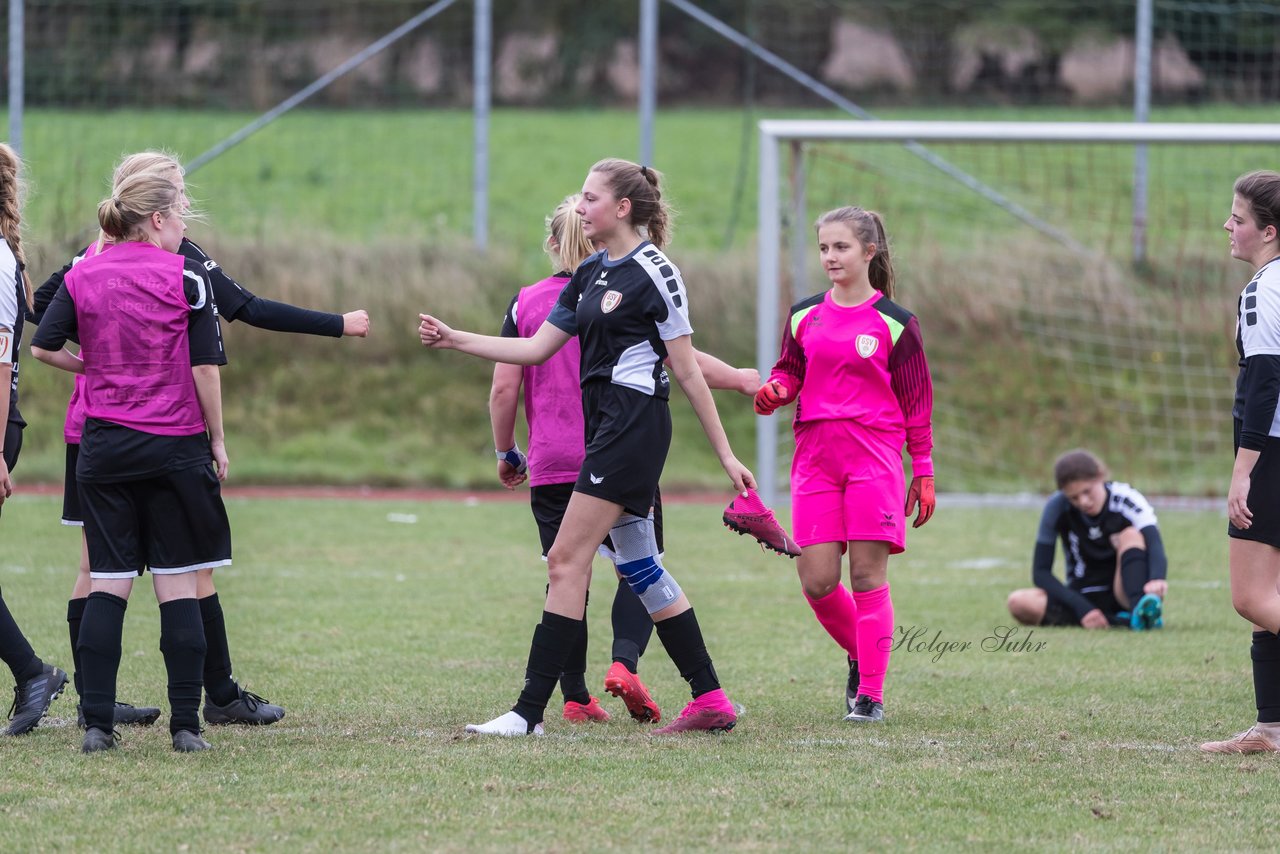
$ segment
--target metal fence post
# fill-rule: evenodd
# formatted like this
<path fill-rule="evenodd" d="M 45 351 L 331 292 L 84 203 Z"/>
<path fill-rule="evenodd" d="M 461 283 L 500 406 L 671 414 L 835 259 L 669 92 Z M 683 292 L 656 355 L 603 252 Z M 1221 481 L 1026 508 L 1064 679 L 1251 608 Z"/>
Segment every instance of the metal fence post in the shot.
<path fill-rule="evenodd" d="M 656 108 L 658 77 L 658 66 L 657 53 L 659 0 L 640 0 L 639 53 L 640 76 L 639 87 L 639 123 L 640 127 L 639 156 L 641 165 L 653 166 L 654 162 L 654 127 Z"/>
<path fill-rule="evenodd" d="M 9 0 L 9 90 L 8 94 L 9 128 L 8 140 L 11 147 L 21 156 L 23 145 L 24 93 L 24 0 Z"/>
<path fill-rule="evenodd" d="M 474 13 L 474 39 L 473 52 L 474 86 L 473 193 L 473 225 L 474 243 L 477 250 L 487 250 L 489 174 L 489 132 L 491 99 L 492 9 L 492 0 L 475 0 Z"/>
<path fill-rule="evenodd" d="M 1153 20 L 1152 0 L 1138 0 L 1136 8 L 1135 35 L 1134 98 L 1134 122 L 1145 123 L 1149 119 L 1151 84 Z M 1134 264 L 1143 264 L 1146 259 L 1146 238 L 1148 199 L 1148 147 L 1144 144 L 1135 145 L 1134 163 L 1132 217 L 1132 259 Z"/>

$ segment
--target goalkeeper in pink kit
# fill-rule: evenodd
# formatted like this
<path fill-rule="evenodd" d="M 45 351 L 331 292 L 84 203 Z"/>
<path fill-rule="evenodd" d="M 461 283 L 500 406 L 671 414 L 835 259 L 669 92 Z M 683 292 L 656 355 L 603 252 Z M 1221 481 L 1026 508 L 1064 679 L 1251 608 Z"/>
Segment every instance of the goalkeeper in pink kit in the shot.
<path fill-rule="evenodd" d="M 804 595 L 821 625 L 848 654 L 846 722 L 883 721 L 883 688 L 894 631 L 894 615 L 887 575 L 888 557 L 905 550 L 905 518 L 918 508 L 914 528 L 927 522 L 935 509 L 931 429 L 932 385 L 917 317 L 892 301 L 894 276 L 885 229 L 878 213 L 847 206 L 823 214 L 816 223 L 821 261 L 833 287 L 792 307 L 784 332 L 780 358 L 754 400 L 757 413 L 765 415 L 795 400 L 795 445 L 791 481 L 794 540 L 801 550 L 797 565 Z M 908 490 L 901 461 L 904 443 L 911 457 L 913 478 Z M 850 588 L 841 582 L 841 558 L 848 552 Z"/>

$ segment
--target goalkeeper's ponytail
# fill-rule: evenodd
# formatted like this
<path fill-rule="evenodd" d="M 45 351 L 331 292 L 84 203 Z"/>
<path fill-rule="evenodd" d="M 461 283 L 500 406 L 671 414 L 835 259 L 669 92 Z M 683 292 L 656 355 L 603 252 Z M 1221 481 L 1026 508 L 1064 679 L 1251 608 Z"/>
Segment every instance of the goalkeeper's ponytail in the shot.
<path fill-rule="evenodd" d="M 873 242 L 876 244 L 877 250 L 869 263 L 868 275 L 871 285 L 892 300 L 894 294 L 894 288 L 895 276 L 890 253 L 890 246 L 881 216 L 876 211 L 866 211 L 867 216 L 873 221 L 877 237 Z"/>

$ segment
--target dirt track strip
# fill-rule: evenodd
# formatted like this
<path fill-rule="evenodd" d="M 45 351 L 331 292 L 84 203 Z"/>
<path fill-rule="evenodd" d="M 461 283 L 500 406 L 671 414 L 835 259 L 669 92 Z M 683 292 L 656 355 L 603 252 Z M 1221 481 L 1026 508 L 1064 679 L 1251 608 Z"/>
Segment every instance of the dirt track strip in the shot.
<path fill-rule="evenodd" d="M 527 486 L 512 490 L 476 490 L 433 488 L 397 488 L 391 487 L 282 485 L 278 486 L 223 486 L 222 495 L 229 499 L 331 499 L 429 502 L 434 501 L 485 503 L 494 502 L 513 502 L 526 503 L 530 500 Z M 730 490 L 723 493 L 715 492 L 662 493 L 664 502 L 672 504 L 727 504 L 732 496 Z M 43 496 L 61 496 L 62 484 L 30 484 L 20 483 L 15 490 L 15 497 L 22 495 Z"/>

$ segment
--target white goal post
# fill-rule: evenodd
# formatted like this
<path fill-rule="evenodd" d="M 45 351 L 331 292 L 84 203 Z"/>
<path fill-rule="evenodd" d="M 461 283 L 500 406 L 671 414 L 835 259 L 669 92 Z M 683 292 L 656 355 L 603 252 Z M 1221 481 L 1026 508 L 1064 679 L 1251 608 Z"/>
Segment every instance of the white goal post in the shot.
<path fill-rule="evenodd" d="M 1218 145 L 1280 143 L 1280 124 L 1223 124 L 922 121 L 838 121 L 764 120 L 759 123 L 757 363 L 764 380 L 778 357 L 784 254 L 793 282 L 804 281 L 803 258 L 814 251 L 810 224 L 817 211 L 806 210 L 804 182 L 804 147 L 811 143 L 897 143 L 938 171 L 938 179 L 956 182 L 1056 241 L 1076 249 L 1069 234 L 1062 232 L 929 150 L 927 143 L 1109 143 L 1135 146 L 1136 151 L 1167 143 Z M 756 475 L 762 497 L 770 504 L 778 502 L 778 449 L 780 417 L 758 417 Z M 1143 159 L 1135 156 L 1133 176 L 1135 228 L 1145 223 Z M 789 146 L 792 156 L 788 169 L 784 163 L 783 145 Z M 1278 168 L 1274 160 L 1252 168 Z M 790 234 L 784 234 L 784 220 L 791 224 Z"/>

